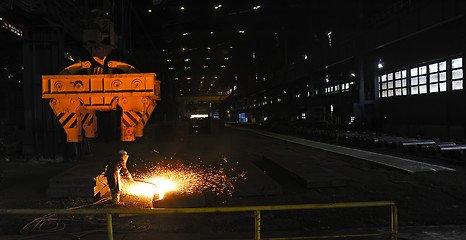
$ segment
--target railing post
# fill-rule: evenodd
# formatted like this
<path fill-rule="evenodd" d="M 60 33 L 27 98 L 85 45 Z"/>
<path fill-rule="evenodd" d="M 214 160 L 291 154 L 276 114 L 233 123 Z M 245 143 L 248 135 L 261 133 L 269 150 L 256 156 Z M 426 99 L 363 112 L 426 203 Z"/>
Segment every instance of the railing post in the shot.
<path fill-rule="evenodd" d="M 259 210 L 255 210 L 255 240 L 260 240 L 260 218 L 261 220 L 260 212 Z"/>
<path fill-rule="evenodd" d="M 113 236 L 112 221 L 112 217 L 111 213 L 107 213 L 107 226 L 108 236 L 109 240 L 113 240 Z"/>
<path fill-rule="evenodd" d="M 398 234 L 398 221 L 397 208 L 395 204 L 394 203 L 391 207 L 391 228 L 392 240 L 397 240 Z"/>

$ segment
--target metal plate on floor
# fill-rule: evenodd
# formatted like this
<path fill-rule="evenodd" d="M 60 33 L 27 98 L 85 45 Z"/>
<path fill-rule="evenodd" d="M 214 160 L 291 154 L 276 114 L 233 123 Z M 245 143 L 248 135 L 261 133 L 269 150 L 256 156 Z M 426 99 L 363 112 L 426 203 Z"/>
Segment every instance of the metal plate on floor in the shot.
<path fill-rule="evenodd" d="M 238 129 L 251 131 L 265 136 L 271 137 L 290 142 L 331 152 L 364 160 L 392 167 L 413 173 L 418 172 L 441 171 L 455 171 L 455 169 L 437 165 L 421 162 L 399 157 L 382 154 L 356 149 L 309 140 L 286 135 L 253 129 L 234 127 Z"/>

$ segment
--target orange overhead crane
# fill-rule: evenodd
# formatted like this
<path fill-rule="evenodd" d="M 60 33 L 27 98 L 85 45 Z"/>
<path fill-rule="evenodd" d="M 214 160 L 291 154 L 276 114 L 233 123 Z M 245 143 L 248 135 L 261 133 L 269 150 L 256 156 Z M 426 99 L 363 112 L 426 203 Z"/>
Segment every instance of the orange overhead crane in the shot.
<path fill-rule="evenodd" d="M 121 125 L 121 141 L 134 141 L 136 137 L 142 137 L 144 128 L 156 105 L 156 100 L 160 100 L 160 81 L 156 80 L 156 73 L 138 73 L 136 69 L 130 65 L 122 62 L 112 61 L 107 61 L 94 57 L 93 61 L 88 61 L 74 64 L 66 68 L 58 75 L 42 75 L 42 99 L 50 99 L 49 104 L 67 134 L 67 142 L 82 142 L 82 129 L 84 129 L 86 138 L 97 138 L 97 121 L 96 110 L 103 111 L 116 110 L 118 105 L 122 108 Z"/>

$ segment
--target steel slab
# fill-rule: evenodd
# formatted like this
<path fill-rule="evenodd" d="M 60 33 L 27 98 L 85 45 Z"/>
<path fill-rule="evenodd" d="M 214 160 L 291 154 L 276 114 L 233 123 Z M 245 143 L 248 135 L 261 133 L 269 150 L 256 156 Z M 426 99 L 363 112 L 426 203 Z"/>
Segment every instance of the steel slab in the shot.
<path fill-rule="evenodd" d="M 309 140 L 291 136 L 280 134 L 259 130 L 239 127 L 228 125 L 230 127 L 250 131 L 255 133 L 289 142 L 323 150 L 368 161 L 399 169 L 412 173 L 418 172 L 441 171 L 455 171 L 455 169 L 437 165 L 421 162 L 399 157 L 361 150 L 330 144 Z"/>

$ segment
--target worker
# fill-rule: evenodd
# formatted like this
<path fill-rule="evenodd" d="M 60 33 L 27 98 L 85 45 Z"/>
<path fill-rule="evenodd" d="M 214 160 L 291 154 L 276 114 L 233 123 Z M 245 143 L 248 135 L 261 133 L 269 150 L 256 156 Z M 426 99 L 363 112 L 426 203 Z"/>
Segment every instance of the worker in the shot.
<path fill-rule="evenodd" d="M 133 181 L 132 177 L 126 166 L 127 161 L 129 156 L 125 150 L 121 150 L 118 152 L 119 158 L 112 158 L 108 163 L 105 170 L 105 176 L 107 179 L 108 184 L 112 197 L 113 202 L 118 205 L 122 204 L 120 201 L 121 184 L 120 173 L 122 173 L 129 180 Z"/>

